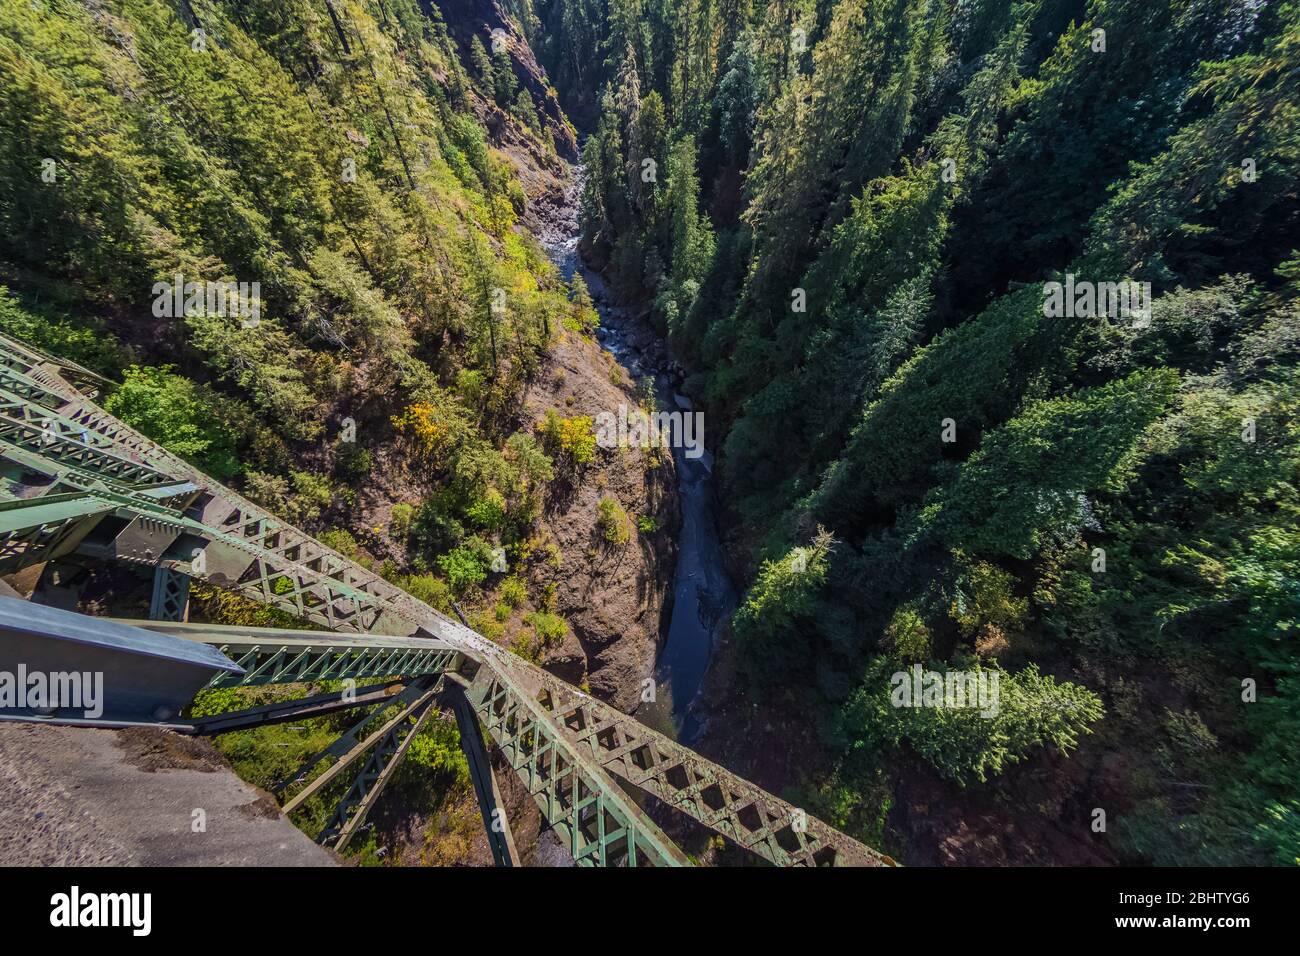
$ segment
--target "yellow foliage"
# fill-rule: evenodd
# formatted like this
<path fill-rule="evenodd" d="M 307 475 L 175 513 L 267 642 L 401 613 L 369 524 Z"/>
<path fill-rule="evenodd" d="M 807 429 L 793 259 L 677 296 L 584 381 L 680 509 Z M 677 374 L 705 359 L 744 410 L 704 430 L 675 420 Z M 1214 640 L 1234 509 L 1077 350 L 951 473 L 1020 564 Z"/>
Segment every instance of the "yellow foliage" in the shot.
<path fill-rule="evenodd" d="M 411 436 L 424 454 L 431 454 L 441 450 L 453 435 L 452 424 L 438 407 L 428 402 L 417 402 L 407 406 L 402 415 L 392 417 L 393 424 L 399 431 Z"/>

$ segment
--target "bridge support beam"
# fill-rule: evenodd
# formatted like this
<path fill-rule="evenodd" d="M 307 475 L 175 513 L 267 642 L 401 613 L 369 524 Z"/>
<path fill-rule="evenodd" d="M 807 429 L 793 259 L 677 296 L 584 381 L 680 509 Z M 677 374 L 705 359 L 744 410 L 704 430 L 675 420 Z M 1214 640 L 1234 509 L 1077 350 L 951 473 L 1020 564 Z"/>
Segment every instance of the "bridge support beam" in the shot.
<path fill-rule="evenodd" d="M 204 736 L 209 736 L 281 723 L 293 720 L 305 720 L 359 707 L 365 707 L 392 700 L 397 685 L 387 683 L 355 690 L 350 688 L 294 700 L 280 701 L 271 704 L 198 719 L 187 727 L 177 728 L 183 732 Z"/>
<path fill-rule="evenodd" d="M 489 756 L 483 741 L 479 720 L 465 693 L 466 685 L 458 675 L 448 674 L 444 678 L 446 687 L 439 701 L 452 709 L 458 725 L 462 749 L 466 757 L 488 840 L 496 865 L 500 867 L 518 867 L 520 863 L 512 832 Z"/>
<path fill-rule="evenodd" d="M 432 693 L 426 682 L 417 682 L 391 701 L 402 706 L 398 714 L 372 733 L 363 737 L 364 732 L 377 714 L 368 714 L 337 741 L 311 759 L 289 781 L 276 785 L 275 790 L 280 796 L 290 786 L 303 780 L 308 772 L 324 759 L 332 756 L 336 759 L 327 769 L 283 805 L 283 811 L 287 814 L 297 809 L 308 799 L 327 785 L 418 709 L 421 702 Z"/>
<path fill-rule="evenodd" d="M 149 618 L 155 621 L 188 622 L 190 576 L 159 563 L 155 568 Z"/>
<path fill-rule="evenodd" d="M 604 771 L 580 756 L 542 708 L 489 668 L 481 666 L 466 695 L 502 754 L 533 796 L 543 816 L 567 845 L 578 866 L 691 866 L 690 860 Z"/>
<path fill-rule="evenodd" d="M 317 836 L 316 842 L 342 852 L 363 823 L 404 757 L 412 742 L 434 710 L 435 691 L 431 689 L 426 692 L 410 707 L 380 732 L 370 757 L 337 807 L 332 818 Z M 292 805 L 296 806 L 303 794 L 284 807 L 286 814 Z M 329 776 L 336 763 L 323 776 Z"/>

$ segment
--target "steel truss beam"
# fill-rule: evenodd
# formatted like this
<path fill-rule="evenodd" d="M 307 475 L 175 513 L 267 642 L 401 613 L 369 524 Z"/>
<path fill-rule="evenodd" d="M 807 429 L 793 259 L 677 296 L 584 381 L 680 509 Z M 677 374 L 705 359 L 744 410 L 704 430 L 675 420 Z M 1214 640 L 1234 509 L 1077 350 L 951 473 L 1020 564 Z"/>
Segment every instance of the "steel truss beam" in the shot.
<path fill-rule="evenodd" d="M 156 566 L 149 614 L 151 620 L 162 621 L 184 622 L 188 620 L 189 588 L 189 576 L 161 564 Z"/>
<path fill-rule="evenodd" d="M 232 687 L 334 680 L 397 677 L 411 678 L 438 674 L 457 668 L 464 659 L 459 651 L 435 640 L 378 636 L 356 637 L 329 632 L 280 630 L 272 628 L 242 627 L 164 622 L 131 622 L 144 629 L 155 630 L 214 646 L 245 670 L 244 674 L 217 675 L 209 687 Z"/>
<path fill-rule="evenodd" d="M 110 384 L 106 379 L 74 362 L 54 356 L 38 348 L 8 336 L 0 336 L 0 364 L 27 375 L 50 388 L 65 395 L 86 396 L 92 398 L 99 387 Z M 73 382 L 81 382 L 81 387 L 74 386 Z"/>
<path fill-rule="evenodd" d="M 36 499 L 29 501 L 9 501 L 0 503 L 0 574 L 8 574 L 30 565 L 53 559 L 72 550 L 103 516 L 115 509 L 113 502 L 91 495 L 58 496 L 62 500 Z"/>
<path fill-rule="evenodd" d="M 367 714 L 330 745 L 316 754 L 295 771 L 291 777 L 273 784 L 270 790 L 282 799 L 290 787 L 303 783 L 314 768 L 324 760 L 331 759 L 339 761 L 351 754 L 359 755 L 368 747 L 366 732 L 374 723 L 378 710 Z M 423 683 L 412 683 L 389 697 L 388 703 L 398 704 L 404 707 L 414 702 L 427 688 Z M 300 803 L 307 798 L 300 794 L 293 799 Z"/>
<path fill-rule="evenodd" d="M 386 676 L 439 674 L 455 663 L 459 653 L 452 650 L 423 650 L 400 648 L 361 649 L 357 648 L 336 649 L 329 646 L 284 644 L 267 646 L 222 644 L 219 648 L 239 665 L 249 670 L 248 676 L 232 680 L 217 677 L 214 687 L 248 686 L 261 684 L 346 679 L 366 679 Z"/>
<path fill-rule="evenodd" d="M 451 708 L 456 718 L 462 749 L 466 758 L 489 844 L 496 866 L 518 867 L 520 862 L 513 835 L 493 769 L 483 741 L 481 726 L 476 713 L 466 694 L 467 684 L 459 675 L 447 674 L 444 678 L 444 688 L 438 704 Z"/>
<path fill-rule="evenodd" d="M 152 468 L 116 454 L 116 450 L 83 439 L 79 433 L 65 434 L 55 416 L 43 416 L 48 427 L 42 427 L 9 414 L 5 405 L 0 402 L 0 441 L 37 454 L 61 466 L 73 467 L 96 476 L 117 481 L 142 484 L 160 484 L 169 481 L 168 476 Z"/>
<path fill-rule="evenodd" d="M 435 709 L 434 704 L 435 690 L 426 691 L 385 730 L 374 744 L 369 758 L 338 805 L 331 819 L 317 836 L 315 841 L 341 852 L 352 839 L 392 777 L 415 737 Z M 330 775 L 336 763 L 323 776 Z M 285 812 L 290 812 L 290 804 L 286 804 Z"/>
<path fill-rule="evenodd" d="M 65 407 L 59 396 L 33 381 L 0 366 L 0 420 L 27 425 L 46 433 L 56 433 L 74 437 L 87 446 L 119 455 L 117 444 L 114 440 L 91 429 L 82 421 L 67 417 L 58 410 Z"/>
<path fill-rule="evenodd" d="M 293 700 L 278 701 L 267 705 L 228 712 L 195 720 L 188 725 L 178 724 L 174 726 L 183 732 L 201 736 L 209 736 L 281 723 L 292 720 L 304 720 L 359 707 L 365 707 L 391 700 L 400 686 L 387 682 L 356 690 L 350 688 Z"/>
<path fill-rule="evenodd" d="M 308 799 L 336 779 L 359 758 L 376 747 L 389 749 L 380 757 L 379 767 L 397 764 L 406 751 L 404 747 L 398 755 L 397 746 L 410 726 L 410 718 L 420 718 L 435 695 L 430 681 L 418 681 L 391 701 L 401 707 L 398 713 L 365 737 L 361 736 L 363 729 L 371 725 L 376 713 L 367 714 L 343 739 L 349 742 L 344 746 L 334 745 L 317 755 L 298 774 L 295 781 L 303 777 L 311 767 L 330 754 L 336 757 L 334 762 L 283 805 L 283 813 L 293 813 Z M 335 812 L 333 820 L 341 827 L 351 816 L 349 805 L 363 798 L 377 778 L 363 781 L 364 770 L 345 794 Z M 329 838 L 330 824 L 326 824 L 318 838 Z"/>
<path fill-rule="evenodd" d="M 466 694 L 478 716 L 555 831 L 564 839 L 578 866 L 642 865 L 688 866 L 689 860 L 602 770 L 577 757 L 557 727 L 537 704 L 518 694 L 507 680 L 483 667 Z"/>
<path fill-rule="evenodd" d="M 892 865 L 894 861 L 868 848 L 791 805 L 611 707 L 540 670 L 532 675 L 540 687 L 536 697 L 555 723 L 564 729 L 583 753 L 613 775 L 641 789 L 771 863 L 780 866 L 869 866 Z"/>

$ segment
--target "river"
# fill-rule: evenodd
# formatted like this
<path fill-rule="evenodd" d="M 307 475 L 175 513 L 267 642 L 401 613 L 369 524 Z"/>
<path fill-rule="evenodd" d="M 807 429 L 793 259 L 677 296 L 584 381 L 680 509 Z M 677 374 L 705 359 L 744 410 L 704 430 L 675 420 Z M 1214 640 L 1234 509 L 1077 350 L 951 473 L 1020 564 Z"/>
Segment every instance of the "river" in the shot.
<path fill-rule="evenodd" d="M 655 675 L 655 701 L 641 704 L 635 715 L 644 723 L 688 745 L 697 738 L 705 725 L 700 693 L 721 626 L 736 607 L 737 593 L 727 574 L 717 528 L 712 456 L 707 450 L 700 458 L 688 459 L 681 448 L 673 448 L 682 521 L 677 540 L 678 557 L 674 576 L 672 609 L 666 635 L 661 635 Z M 596 339 L 636 381 L 653 376 L 660 409 L 691 411 L 690 401 L 680 394 L 681 374 L 663 342 L 627 308 L 619 303 L 600 275 L 587 268 L 578 251 L 578 206 L 583 170 L 576 166 L 562 205 L 556 209 L 539 238 L 567 282 L 577 271 L 586 281 L 601 320 Z M 710 441 L 705 421 L 705 441 Z"/>

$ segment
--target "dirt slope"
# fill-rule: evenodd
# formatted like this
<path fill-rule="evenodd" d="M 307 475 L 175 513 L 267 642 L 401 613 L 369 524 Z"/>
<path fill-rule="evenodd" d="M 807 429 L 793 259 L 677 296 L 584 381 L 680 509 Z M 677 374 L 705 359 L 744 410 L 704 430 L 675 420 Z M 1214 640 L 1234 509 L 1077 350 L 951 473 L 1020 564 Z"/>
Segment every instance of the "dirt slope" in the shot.
<path fill-rule="evenodd" d="M 544 658 L 545 665 L 573 682 L 582 680 L 584 668 L 592 692 L 628 712 L 638 703 L 641 681 L 652 674 L 662 619 L 671 590 L 675 554 L 672 537 L 680 518 L 671 454 L 663 453 L 656 468 L 648 451 L 632 448 L 622 450 L 598 449 L 597 458 L 573 489 L 556 489 L 547 502 L 542 522 L 563 555 L 556 601 L 574 633 Z M 618 413 L 620 403 L 635 408 L 638 391 L 620 367 L 594 342 L 570 333 L 554 352 L 551 370 L 525 392 L 525 414 L 540 422 L 549 407 L 565 417 Z M 598 503 L 605 497 L 615 498 L 634 523 L 638 515 L 653 516 L 660 529 L 647 535 L 631 528 L 631 541 L 621 546 L 606 543 L 598 526 Z"/>

